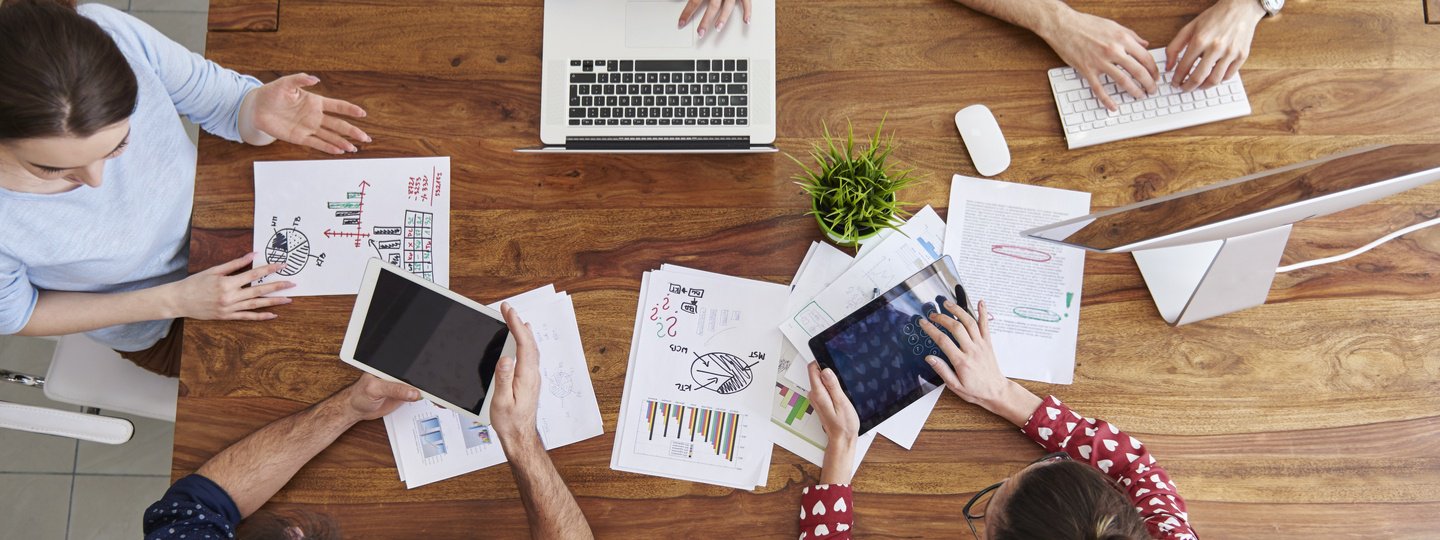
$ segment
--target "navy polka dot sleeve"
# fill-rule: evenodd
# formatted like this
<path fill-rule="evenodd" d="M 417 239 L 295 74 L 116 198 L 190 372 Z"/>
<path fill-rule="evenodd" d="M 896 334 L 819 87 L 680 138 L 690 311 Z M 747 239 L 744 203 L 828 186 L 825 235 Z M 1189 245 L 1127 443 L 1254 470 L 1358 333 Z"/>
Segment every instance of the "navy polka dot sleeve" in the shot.
<path fill-rule="evenodd" d="M 143 528 L 147 540 L 213 540 L 234 538 L 234 531 L 241 519 L 239 511 L 230 497 L 222 488 L 206 477 L 194 474 L 183 478 L 170 487 L 161 499 L 145 510 Z"/>

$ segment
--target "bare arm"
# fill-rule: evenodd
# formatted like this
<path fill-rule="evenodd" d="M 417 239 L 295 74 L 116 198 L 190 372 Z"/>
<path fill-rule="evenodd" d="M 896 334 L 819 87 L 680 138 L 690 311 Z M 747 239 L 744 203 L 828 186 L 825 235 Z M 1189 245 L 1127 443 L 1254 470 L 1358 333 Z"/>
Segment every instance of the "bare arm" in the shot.
<path fill-rule="evenodd" d="M 549 458 L 538 435 L 528 436 L 506 438 L 502 435 L 501 441 L 509 462 L 526 511 L 532 537 L 550 539 L 593 539 L 592 533 L 586 518 L 569 489 Z"/>
<path fill-rule="evenodd" d="M 107 327 L 144 321 L 170 319 L 175 317 L 173 308 L 163 292 L 164 286 L 141 290 L 115 293 L 90 293 L 55 291 L 41 291 L 30 319 L 26 326 L 17 333 L 23 336 L 53 336 L 85 332 Z"/>
<path fill-rule="evenodd" d="M 539 352 L 531 329 L 508 304 L 502 304 L 502 312 L 516 342 L 517 358 L 501 358 L 495 374 L 492 403 L 492 423 L 499 436 L 525 507 L 532 537 L 550 539 L 592 539 L 593 535 L 581 509 L 546 453 L 537 430 L 537 412 L 540 387 Z"/>
<path fill-rule="evenodd" d="M 243 517 L 247 517 L 258 509 L 291 479 L 297 471 L 357 422 L 384 416 L 406 401 L 414 401 L 420 398 L 419 392 L 403 384 L 382 381 L 367 374 L 351 386 L 300 412 L 267 425 L 219 453 L 201 466 L 197 473 L 213 481 L 228 493 Z"/>
<path fill-rule="evenodd" d="M 1043 37 L 1053 32 L 1058 26 L 1066 12 L 1071 10 L 1062 0 L 955 0 L 959 3 L 977 11 L 1027 29 Z"/>
<path fill-rule="evenodd" d="M 109 293 L 91 293 L 56 291 L 41 291 L 31 318 L 18 334 L 29 336 L 52 336 L 84 332 L 123 324 L 183 317 L 206 320 L 267 320 L 275 318 L 275 314 L 256 310 L 289 303 L 289 298 L 263 296 L 294 286 L 291 282 L 279 281 L 249 288 L 250 283 L 280 270 L 284 264 L 274 264 L 246 270 L 236 275 L 231 275 L 250 266 L 255 255 L 253 253 L 190 276 L 183 280 L 136 291 Z"/>

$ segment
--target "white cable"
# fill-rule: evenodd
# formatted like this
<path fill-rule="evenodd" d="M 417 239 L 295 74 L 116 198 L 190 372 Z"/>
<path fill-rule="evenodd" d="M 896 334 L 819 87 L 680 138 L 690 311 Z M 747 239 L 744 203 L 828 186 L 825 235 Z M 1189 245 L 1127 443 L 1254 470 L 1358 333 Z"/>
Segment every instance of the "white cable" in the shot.
<path fill-rule="evenodd" d="M 1409 226 L 1386 235 L 1364 246 L 1352 251 L 1339 255 L 1283 266 L 1277 269 L 1277 273 L 1284 273 L 1305 268 L 1342 261 L 1364 253 L 1384 243 L 1406 234 L 1440 224 L 1440 217 Z"/>

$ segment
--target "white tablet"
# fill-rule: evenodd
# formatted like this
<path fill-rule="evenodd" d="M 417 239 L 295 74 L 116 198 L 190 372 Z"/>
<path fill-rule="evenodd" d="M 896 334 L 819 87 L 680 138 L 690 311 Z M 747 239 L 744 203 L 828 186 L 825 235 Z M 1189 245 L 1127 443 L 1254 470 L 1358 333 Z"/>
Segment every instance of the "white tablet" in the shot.
<path fill-rule="evenodd" d="M 404 382 L 420 390 L 426 399 L 489 425 L 490 388 L 498 361 L 503 356 L 515 356 L 515 344 L 501 313 L 376 259 L 371 259 L 366 269 L 340 353 L 341 360 L 385 380 Z"/>

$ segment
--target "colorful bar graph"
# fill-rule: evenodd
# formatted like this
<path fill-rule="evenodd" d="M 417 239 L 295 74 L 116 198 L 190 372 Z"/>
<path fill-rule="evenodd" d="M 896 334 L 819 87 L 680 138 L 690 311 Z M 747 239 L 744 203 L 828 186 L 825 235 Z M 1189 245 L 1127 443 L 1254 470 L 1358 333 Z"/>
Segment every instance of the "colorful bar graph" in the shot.
<path fill-rule="evenodd" d="M 739 413 L 723 411 L 702 407 L 684 405 L 657 400 L 647 400 L 645 411 L 645 418 L 649 441 L 654 441 L 658 437 L 662 439 L 669 438 L 694 442 L 698 438 L 709 445 L 717 456 L 734 462 L 741 417 Z"/>

